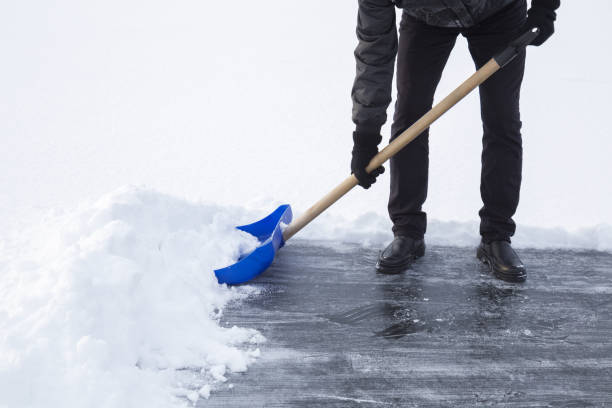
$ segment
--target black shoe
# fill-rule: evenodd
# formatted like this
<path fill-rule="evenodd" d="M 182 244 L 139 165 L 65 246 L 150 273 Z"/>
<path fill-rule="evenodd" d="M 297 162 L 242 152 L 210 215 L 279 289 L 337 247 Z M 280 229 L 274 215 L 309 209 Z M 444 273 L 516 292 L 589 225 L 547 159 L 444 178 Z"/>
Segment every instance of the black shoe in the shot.
<path fill-rule="evenodd" d="M 494 241 L 490 243 L 481 242 L 477 250 L 477 258 L 488 266 L 496 278 L 509 282 L 521 283 L 526 281 L 526 268 L 508 241 Z"/>
<path fill-rule="evenodd" d="M 380 253 L 376 268 L 378 272 L 389 274 L 396 274 L 401 272 L 408 268 L 412 263 L 416 259 L 423 256 L 425 251 L 425 244 L 423 239 L 416 239 L 405 236 L 396 236 L 392 242 Z"/>

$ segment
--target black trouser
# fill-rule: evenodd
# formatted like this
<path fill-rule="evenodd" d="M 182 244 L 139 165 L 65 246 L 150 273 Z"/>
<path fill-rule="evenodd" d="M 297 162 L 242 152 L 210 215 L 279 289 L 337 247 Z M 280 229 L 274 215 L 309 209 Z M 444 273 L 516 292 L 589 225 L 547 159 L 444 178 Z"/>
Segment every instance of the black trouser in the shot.
<path fill-rule="evenodd" d="M 460 33 L 467 38 L 471 55 L 478 69 L 517 36 L 526 18 L 526 0 L 518 0 L 498 13 L 475 26 L 467 29 L 441 28 L 428 25 L 404 13 L 401 23 L 397 68 L 397 99 L 392 130 L 392 140 L 409 127 L 432 107 L 434 93 L 450 53 Z M 481 195 L 484 205 L 479 213 L 481 220 L 480 233 L 486 241 L 509 239 L 514 234 L 516 226 L 512 219 L 518 204 L 521 180 L 522 156 L 521 124 L 519 110 L 520 89 L 525 65 L 524 50 L 517 58 L 490 78 L 479 88 L 484 135 L 482 156 Z M 428 173 L 428 131 L 425 131 L 390 160 L 391 185 L 388 209 L 392 221 L 394 234 L 422 238 L 426 230 L 426 214 L 421 210 L 427 195 Z"/>

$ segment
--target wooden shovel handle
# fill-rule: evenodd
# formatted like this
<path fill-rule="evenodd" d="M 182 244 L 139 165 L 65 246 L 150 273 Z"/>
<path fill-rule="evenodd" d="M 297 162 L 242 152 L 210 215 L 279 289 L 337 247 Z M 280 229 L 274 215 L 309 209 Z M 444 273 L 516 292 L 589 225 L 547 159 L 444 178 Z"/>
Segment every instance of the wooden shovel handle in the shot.
<path fill-rule="evenodd" d="M 372 159 L 366 169 L 368 173 L 379 167 L 417 137 L 441 116 L 492 75 L 501 68 L 500 64 L 493 58 L 416 122 L 396 138 Z M 352 174 L 297 218 L 284 230 L 283 235 L 284 241 L 288 240 L 358 184 L 357 178 Z"/>

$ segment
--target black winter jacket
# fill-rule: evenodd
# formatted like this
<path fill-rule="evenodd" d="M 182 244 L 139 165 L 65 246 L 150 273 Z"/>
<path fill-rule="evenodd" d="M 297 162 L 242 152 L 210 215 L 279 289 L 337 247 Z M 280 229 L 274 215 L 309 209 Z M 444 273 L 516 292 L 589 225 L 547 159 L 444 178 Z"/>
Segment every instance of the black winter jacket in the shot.
<path fill-rule="evenodd" d="M 446 27 L 468 28 L 487 18 L 516 0 L 358 0 L 359 6 L 357 29 L 358 45 L 355 51 L 357 66 L 356 77 L 352 91 L 353 107 L 353 121 L 359 127 L 370 129 L 377 133 L 386 120 L 386 110 L 391 101 L 391 88 L 398 42 L 395 7 L 402 8 L 404 12 L 430 25 Z"/>

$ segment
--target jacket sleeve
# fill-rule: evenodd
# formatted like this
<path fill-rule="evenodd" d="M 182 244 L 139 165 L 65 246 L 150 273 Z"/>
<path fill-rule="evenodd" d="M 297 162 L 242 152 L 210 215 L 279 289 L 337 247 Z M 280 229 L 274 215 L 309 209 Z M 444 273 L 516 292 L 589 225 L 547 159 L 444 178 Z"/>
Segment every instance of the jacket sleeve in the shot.
<path fill-rule="evenodd" d="M 391 101 L 391 93 L 398 39 L 395 10 L 394 3 L 390 0 L 358 0 L 359 6 L 357 28 L 358 45 L 355 50 L 356 66 L 356 75 L 351 95 L 353 103 L 352 118 L 358 129 L 367 129 L 375 133 L 379 133 L 380 129 L 387 119 L 386 111 Z"/>

